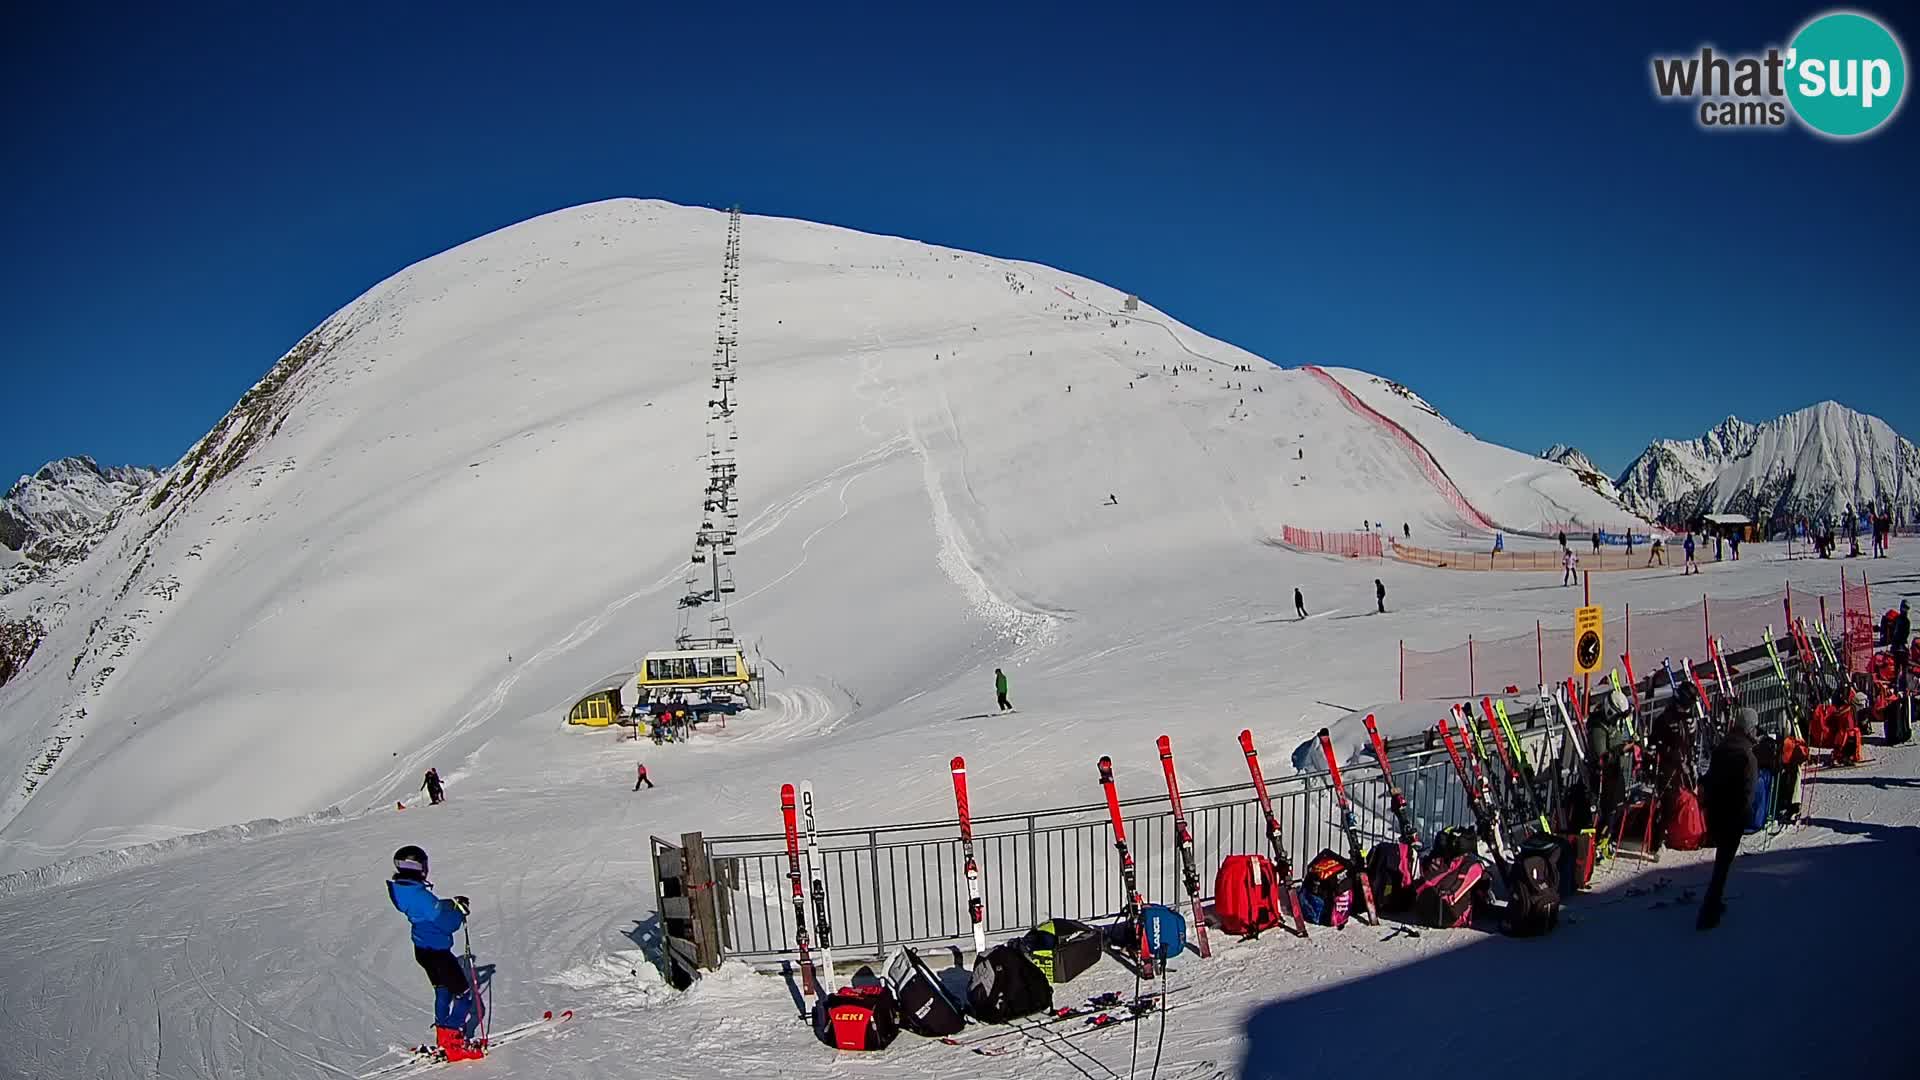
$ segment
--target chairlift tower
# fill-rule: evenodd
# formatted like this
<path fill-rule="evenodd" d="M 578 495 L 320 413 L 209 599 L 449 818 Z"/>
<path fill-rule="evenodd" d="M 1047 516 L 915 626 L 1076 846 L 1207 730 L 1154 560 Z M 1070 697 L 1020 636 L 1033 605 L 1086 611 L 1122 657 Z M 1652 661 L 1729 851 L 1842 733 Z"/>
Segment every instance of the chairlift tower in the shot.
<path fill-rule="evenodd" d="M 714 397 L 710 399 L 707 438 L 708 479 L 703 498 L 701 524 L 696 533 L 682 597 L 676 647 L 736 644 L 727 611 L 729 599 L 736 587 L 729 559 L 737 554 L 738 520 L 736 490 L 738 467 L 731 445 L 740 439 L 735 423 L 737 364 L 735 353 L 739 339 L 739 298 L 741 211 L 736 205 L 729 214 L 712 365 Z M 696 633 L 695 610 L 708 607 L 703 636 Z"/>

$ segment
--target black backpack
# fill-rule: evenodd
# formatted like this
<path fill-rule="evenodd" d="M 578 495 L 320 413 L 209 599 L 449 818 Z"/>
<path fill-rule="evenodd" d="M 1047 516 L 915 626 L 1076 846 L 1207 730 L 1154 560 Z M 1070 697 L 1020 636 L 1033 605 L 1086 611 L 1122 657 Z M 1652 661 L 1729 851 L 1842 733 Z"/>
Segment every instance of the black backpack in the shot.
<path fill-rule="evenodd" d="M 965 1023 L 964 1005 L 949 994 L 938 976 L 913 949 L 902 947 L 889 957 L 885 969 L 887 982 L 893 992 L 897 1007 L 900 1026 L 918 1035 L 935 1038 L 950 1036 L 961 1030 Z"/>
<path fill-rule="evenodd" d="M 1091 967 L 1099 960 L 1103 950 L 1103 940 L 1100 931 L 1083 923 L 1067 919 L 1052 919 L 1030 930 L 1021 940 L 1022 948 L 1048 981 L 1056 985 L 1068 982 Z"/>
<path fill-rule="evenodd" d="M 1007 943 L 995 947 L 976 959 L 968 995 L 968 1007 L 973 1016 L 985 1022 L 1002 1023 L 1049 1009 L 1053 1006 L 1051 986 L 1043 973 L 1015 944 Z"/>
<path fill-rule="evenodd" d="M 830 994 L 821 1005 L 815 1032 L 822 1042 L 841 1050 L 869 1051 L 885 1049 L 897 1036 L 899 1027 L 894 996 L 888 987 L 877 982 L 869 985 L 847 986 Z"/>
<path fill-rule="evenodd" d="M 1507 876 L 1508 900 L 1502 923 L 1504 931 L 1513 936 L 1536 936 L 1545 934 L 1557 927 L 1560 904 L 1558 885 L 1560 876 L 1558 843 L 1543 848 L 1527 845 L 1510 868 Z"/>
<path fill-rule="evenodd" d="M 1412 905 L 1415 891 L 1424 876 L 1418 849 L 1412 844 L 1396 841 L 1376 845 L 1369 855 L 1367 873 L 1372 885 L 1374 898 L 1383 913 L 1398 913 L 1407 911 Z"/>

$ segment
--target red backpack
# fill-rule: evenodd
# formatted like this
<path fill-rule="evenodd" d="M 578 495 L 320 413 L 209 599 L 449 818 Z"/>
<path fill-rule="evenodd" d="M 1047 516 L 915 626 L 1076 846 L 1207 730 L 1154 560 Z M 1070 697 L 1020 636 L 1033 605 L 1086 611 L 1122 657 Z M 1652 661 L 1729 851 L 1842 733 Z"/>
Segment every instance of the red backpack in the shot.
<path fill-rule="evenodd" d="M 1280 924 L 1282 886 L 1268 857 L 1260 854 L 1233 854 L 1224 860 L 1215 878 L 1213 913 L 1221 929 L 1230 934 L 1251 937 Z"/>
<path fill-rule="evenodd" d="M 844 987 L 828 995 L 821 1007 L 816 1032 L 821 1041 L 840 1050 L 868 1051 L 884 1049 L 893 1042 L 899 1031 L 895 998 L 889 987 L 879 984 Z"/>
<path fill-rule="evenodd" d="M 1693 791 L 1679 786 L 1667 798 L 1666 809 L 1667 822 L 1665 840 L 1666 846 L 1675 850 L 1694 850 L 1700 848 L 1705 841 L 1707 830 L 1705 816 Z"/>

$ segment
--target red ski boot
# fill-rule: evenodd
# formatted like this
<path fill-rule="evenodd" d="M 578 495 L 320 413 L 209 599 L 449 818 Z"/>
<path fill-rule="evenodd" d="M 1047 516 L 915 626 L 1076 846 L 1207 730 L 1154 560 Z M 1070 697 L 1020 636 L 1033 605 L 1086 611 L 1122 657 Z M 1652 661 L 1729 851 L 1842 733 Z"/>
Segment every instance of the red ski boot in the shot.
<path fill-rule="evenodd" d="M 466 1040 L 461 1032 L 455 1028 L 438 1027 L 435 1029 L 438 1049 L 444 1054 L 447 1061 L 453 1062 L 478 1059 L 484 1057 L 484 1050 Z"/>

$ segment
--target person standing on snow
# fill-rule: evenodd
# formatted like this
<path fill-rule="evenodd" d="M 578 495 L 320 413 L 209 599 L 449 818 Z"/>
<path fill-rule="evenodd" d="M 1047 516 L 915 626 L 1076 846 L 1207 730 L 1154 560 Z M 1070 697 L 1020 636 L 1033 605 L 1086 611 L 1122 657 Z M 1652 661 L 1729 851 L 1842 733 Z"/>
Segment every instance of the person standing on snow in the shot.
<path fill-rule="evenodd" d="M 647 766 L 642 762 L 637 765 L 637 774 L 636 783 L 633 789 L 636 792 L 640 790 L 643 784 L 650 790 L 655 786 L 649 776 Z"/>
<path fill-rule="evenodd" d="M 1732 728 L 1715 750 L 1704 786 L 1706 819 L 1709 837 L 1717 848 L 1713 872 L 1695 927 L 1705 931 L 1717 927 L 1725 910 L 1724 894 L 1727 877 L 1751 815 L 1757 774 L 1754 737 L 1758 716 L 1752 707 L 1736 708 Z"/>
<path fill-rule="evenodd" d="M 1406 523 L 1403 523 L 1403 538 L 1410 540 L 1410 524 Z"/>
<path fill-rule="evenodd" d="M 1302 591 L 1297 587 L 1294 591 L 1294 602 L 1297 618 L 1303 620 L 1309 617 L 1307 610 L 1304 605 L 1304 600 Z"/>
<path fill-rule="evenodd" d="M 468 1040 L 474 1016 L 472 985 L 462 964 L 452 951 L 453 933 L 463 927 L 471 904 L 465 895 L 447 899 L 435 897 L 428 879 L 428 854 L 420 847 L 409 845 L 399 848 L 393 855 L 394 874 L 386 884 L 392 904 L 409 919 L 415 959 L 426 973 L 435 991 L 434 1022 L 437 1046 L 450 1062 L 484 1057 L 484 1049 Z"/>
<path fill-rule="evenodd" d="M 1683 569 L 1683 576 L 1690 573 L 1699 573 L 1700 569 L 1695 560 L 1695 553 L 1696 549 L 1693 536 L 1690 532 L 1685 539 L 1683 547 L 1684 560 Z"/>
<path fill-rule="evenodd" d="M 1386 588 L 1380 579 L 1375 579 L 1376 591 L 1377 613 L 1385 613 L 1384 602 L 1386 594 Z"/>
<path fill-rule="evenodd" d="M 1888 643 L 1894 659 L 1897 674 L 1906 672 L 1911 660 L 1908 643 L 1911 632 L 1911 626 L 1909 612 L 1909 601 L 1902 599 L 1898 613 L 1888 629 Z"/>
<path fill-rule="evenodd" d="M 430 768 L 426 771 L 422 787 L 428 794 L 432 805 L 437 805 L 445 801 L 442 782 L 437 773 L 437 768 Z"/>
<path fill-rule="evenodd" d="M 998 706 L 1001 712 L 1011 711 L 1013 709 L 1008 698 L 1009 681 L 1001 668 L 995 668 L 995 683 Z"/>
<path fill-rule="evenodd" d="M 1572 583 L 1576 576 L 1578 563 L 1576 555 L 1568 548 L 1564 548 L 1562 560 L 1563 564 L 1563 587 Z"/>

